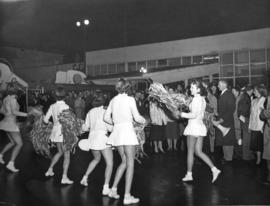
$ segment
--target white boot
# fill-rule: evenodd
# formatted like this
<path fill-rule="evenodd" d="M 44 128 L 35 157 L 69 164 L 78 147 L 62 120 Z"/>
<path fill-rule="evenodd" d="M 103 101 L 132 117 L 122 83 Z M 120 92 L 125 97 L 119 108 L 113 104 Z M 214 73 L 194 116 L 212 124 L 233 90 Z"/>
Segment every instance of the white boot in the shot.
<path fill-rule="evenodd" d="M 214 183 L 218 177 L 221 172 L 220 170 L 215 167 L 214 167 L 210 170 L 212 170 L 213 178 L 212 179 L 212 183 Z"/>
<path fill-rule="evenodd" d="M 138 203 L 140 200 L 139 198 L 136 198 L 130 195 L 131 194 L 126 194 L 124 197 L 123 204 L 125 205 Z"/>
<path fill-rule="evenodd" d="M 88 176 L 83 176 L 82 181 L 81 179 L 80 184 L 84 186 L 88 186 Z"/>
<path fill-rule="evenodd" d="M 182 178 L 182 181 L 186 182 L 187 181 L 193 181 L 192 172 L 187 172 L 184 178 Z"/>
<path fill-rule="evenodd" d="M 11 161 L 7 164 L 6 168 L 13 172 L 17 172 L 20 170 L 16 168 L 15 169 L 14 162 Z"/>

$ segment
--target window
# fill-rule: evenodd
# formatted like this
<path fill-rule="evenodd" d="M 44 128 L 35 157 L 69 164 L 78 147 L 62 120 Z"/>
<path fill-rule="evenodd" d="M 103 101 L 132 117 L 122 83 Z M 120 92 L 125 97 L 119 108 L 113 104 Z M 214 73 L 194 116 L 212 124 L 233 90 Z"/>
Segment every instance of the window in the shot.
<path fill-rule="evenodd" d="M 156 60 L 148 60 L 147 63 L 147 68 L 156 68 Z"/>
<path fill-rule="evenodd" d="M 251 62 L 254 63 L 260 62 L 264 62 L 266 61 L 265 57 L 266 59 L 265 51 L 267 50 L 263 49 L 259 49 L 257 50 L 251 50 L 250 54 Z"/>
<path fill-rule="evenodd" d="M 223 77 L 232 77 L 233 75 L 233 65 L 230 65 L 226 66 L 221 66 L 220 72 L 220 76 Z"/>
<path fill-rule="evenodd" d="M 235 66 L 235 76 L 248 76 L 249 74 L 249 65 L 243 65 L 239 66 Z"/>
<path fill-rule="evenodd" d="M 128 71 L 131 72 L 137 71 L 136 64 L 136 62 L 131 62 L 129 63 L 128 64 Z"/>
<path fill-rule="evenodd" d="M 146 61 L 139 61 L 141 62 L 137 62 L 137 70 L 139 71 L 142 67 L 146 68 Z"/>
<path fill-rule="evenodd" d="M 113 74 L 116 73 L 116 64 L 109 64 L 108 67 L 108 72 L 109 74 Z"/>
<path fill-rule="evenodd" d="M 187 57 L 182 57 L 182 65 L 191 65 L 191 57 L 189 56 Z"/>
<path fill-rule="evenodd" d="M 203 63 L 203 59 L 202 56 L 193 56 L 193 64 L 199 64 Z"/>
<path fill-rule="evenodd" d="M 101 74 L 100 71 L 100 65 L 95 65 L 94 68 L 94 74 L 96 75 L 100 75 Z"/>
<path fill-rule="evenodd" d="M 101 64 L 101 75 L 104 75 L 108 73 L 107 68 L 107 64 L 103 64 L 102 66 Z"/>
<path fill-rule="evenodd" d="M 248 83 L 249 85 L 249 77 L 238 77 L 240 78 L 235 78 L 235 85 L 241 87 L 241 88 L 247 85 Z"/>
<path fill-rule="evenodd" d="M 239 51 L 235 52 L 235 63 L 238 64 L 244 64 L 249 62 L 249 52 L 247 51 Z"/>
<path fill-rule="evenodd" d="M 218 63 L 219 61 L 219 55 L 218 54 L 215 54 L 211 55 L 204 55 L 203 58 L 203 63 Z"/>
<path fill-rule="evenodd" d="M 265 75 L 266 69 L 266 64 L 252 64 L 251 67 L 251 75 Z"/>
<path fill-rule="evenodd" d="M 90 76 L 94 76 L 95 75 L 94 72 L 94 66 L 92 65 L 87 65 L 87 74 Z"/>
<path fill-rule="evenodd" d="M 259 77 L 251 77 L 251 84 L 254 85 L 263 84 L 261 83 L 265 84 L 266 83 L 266 79 L 268 79 L 263 76 Z"/>
<path fill-rule="evenodd" d="M 181 65 L 181 58 L 171 58 L 169 59 L 168 60 L 168 65 L 171 66 L 176 66 Z"/>
<path fill-rule="evenodd" d="M 221 54 L 221 64 L 225 65 L 226 64 L 233 64 L 233 52 L 228 52 L 230 53 L 225 53 Z"/>
<path fill-rule="evenodd" d="M 119 63 L 121 64 L 117 64 L 117 73 L 124 73 L 125 71 L 125 64 L 123 63 Z"/>
<path fill-rule="evenodd" d="M 162 59 L 158 60 L 158 67 L 162 67 L 167 66 L 167 59 Z"/>

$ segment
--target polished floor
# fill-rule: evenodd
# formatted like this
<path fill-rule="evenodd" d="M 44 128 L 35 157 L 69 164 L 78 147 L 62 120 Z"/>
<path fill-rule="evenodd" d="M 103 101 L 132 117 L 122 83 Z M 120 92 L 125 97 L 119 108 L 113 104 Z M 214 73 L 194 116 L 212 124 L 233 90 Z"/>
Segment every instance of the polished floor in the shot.
<path fill-rule="evenodd" d="M 200 205 L 270 205 L 270 187 L 262 184 L 266 174 L 264 166 L 256 167 L 253 162 L 245 162 L 240 160 L 236 160 L 231 164 L 218 164 L 219 168 L 222 169 L 222 173 L 216 184 L 211 184 L 211 172 L 202 161 L 196 160 L 194 168 L 194 182 L 188 184 L 181 181 L 186 169 L 185 154 L 180 152 L 169 152 L 165 154 L 151 155 L 143 160 L 142 164 L 136 164 L 133 188 L 132 194 L 141 198 L 140 206 L 157 206 Z M 89 185 L 87 188 L 82 186 L 78 183 L 84 172 L 91 157 L 89 153 L 81 151 L 77 149 L 76 154 L 72 156 L 70 172 L 70 177 L 75 181 L 75 185 L 63 186 L 60 183 L 61 169 L 61 164 L 58 164 L 55 170 L 57 175 L 53 178 L 45 178 L 44 175 L 50 161 L 35 154 L 29 141 L 25 141 L 23 150 L 17 161 L 17 166 L 22 170 L 16 174 L 8 172 L 2 164 L 0 167 L 0 206 L 4 205 L 15 206 L 111 206 L 122 205 L 122 199 L 118 200 L 113 200 L 107 197 L 101 197 L 101 193 L 103 180 L 104 162 L 99 165 L 89 179 Z M 119 193 L 123 196 L 123 180 L 119 187 Z M 0 149 L 5 141 L 3 137 L 0 140 Z M 115 154 L 115 163 L 117 164 L 119 160 Z"/>

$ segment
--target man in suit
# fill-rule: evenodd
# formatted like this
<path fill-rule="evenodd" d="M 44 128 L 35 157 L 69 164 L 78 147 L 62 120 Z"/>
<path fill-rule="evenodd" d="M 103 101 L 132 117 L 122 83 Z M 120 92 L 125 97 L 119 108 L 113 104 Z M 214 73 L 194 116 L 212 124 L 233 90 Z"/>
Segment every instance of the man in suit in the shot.
<path fill-rule="evenodd" d="M 242 93 L 239 103 L 238 101 L 237 113 L 239 120 L 240 118 L 240 123 L 242 142 L 242 149 L 243 153 L 242 158 L 245 160 L 250 160 L 254 158 L 252 153 L 250 150 L 250 135 L 248 127 L 249 123 L 250 110 L 251 106 L 251 96 L 253 92 L 253 87 L 250 85 L 249 85 L 242 89 L 243 91 L 243 95 Z"/>
<path fill-rule="evenodd" d="M 229 90 L 228 89 L 228 85 L 227 81 L 223 80 L 220 80 L 218 86 L 218 87 L 221 92 L 220 96 L 218 100 L 218 120 L 213 122 L 216 127 L 222 126 L 222 127 L 226 128 L 230 128 L 229 132 L 224 135 L 219 129 L 217 130 L 216 139 L 216 145 L 218 146 L 222 146 L 223 152 L 223 156 L 225 161 L 232 161 L 233 157 L 234 146 L 236 142 L 236 139 L 234 129 L 234 118 L 235 106 L 236 106 L 235 102 L 235 98 L 231 91 Z"/>

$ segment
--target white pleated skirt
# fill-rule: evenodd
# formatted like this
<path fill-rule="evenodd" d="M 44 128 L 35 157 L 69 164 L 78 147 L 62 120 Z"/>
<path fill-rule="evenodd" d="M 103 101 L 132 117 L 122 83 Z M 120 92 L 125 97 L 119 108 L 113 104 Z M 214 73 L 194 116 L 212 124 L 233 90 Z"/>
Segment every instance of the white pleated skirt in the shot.
<path fill-rule="evenodd" d="M 187 136 L 203 137 L 207 135 L 207 129 L 202 120 L 201 122 L 198 121 L 189 121 L 187 126 L 186 127 L 184 131 L 184 135 Z"/>
<path fill-rule="evenodd" d="M 62 128 L 61 124 L 58 124 L 53 126 L 50 138 L 51 142 L 63 142 Z"/>
<path fill-rule="evenodd" d="M 137 145 L 139 144 L 134 128 L 132 123 L 121 123 L 119 124 L 115 124 L 113 128 L 113 130 L 108 139 L 107 144 L 110 145 L 114 146 L 133 145 Z"/>

